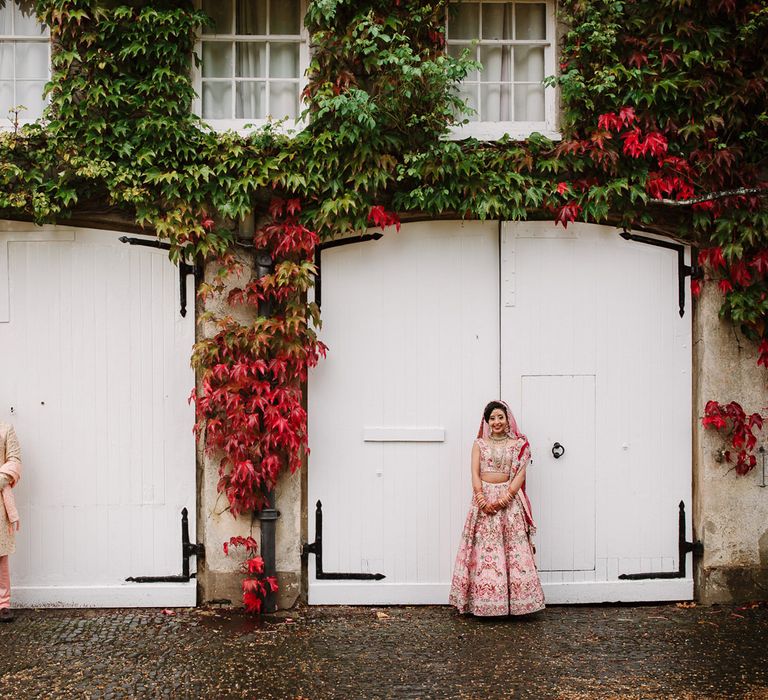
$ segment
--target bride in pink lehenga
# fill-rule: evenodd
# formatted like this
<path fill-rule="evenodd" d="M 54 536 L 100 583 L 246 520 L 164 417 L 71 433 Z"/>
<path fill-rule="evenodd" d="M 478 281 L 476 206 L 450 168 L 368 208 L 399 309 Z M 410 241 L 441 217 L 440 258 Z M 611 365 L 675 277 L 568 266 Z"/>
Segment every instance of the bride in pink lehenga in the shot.
<path fill-rule="evenodd" d="M 530 449 L 527 439 L 519 432 L 515 419 L 506 403 L 492 400 L 485 408 L 478 436 L 473 445 L 471 463 L 474 498 L 464 526 L 453 574 L 449 602 L 461 612 L 482 616 L 519 615 L 535 612 L 544 608 L 544 597 L 534 558 L 530 537 L 535 531 L 530 505 L 524 489 L 526 468 L 530 460 Z"/>

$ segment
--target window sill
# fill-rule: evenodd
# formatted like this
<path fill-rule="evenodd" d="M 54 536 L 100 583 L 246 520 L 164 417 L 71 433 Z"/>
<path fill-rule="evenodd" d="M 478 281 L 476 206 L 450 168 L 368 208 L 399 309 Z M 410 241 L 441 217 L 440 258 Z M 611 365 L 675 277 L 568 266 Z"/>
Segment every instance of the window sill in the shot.
<path fill-rule="evenodd" d="M 447 140 L 461 140 L 472 138 L 482 141 L 496 141 L 506 136 L 513 141 L 523 141 L 529 138 L 532 133 L 538 133 L 553 141 L 562 141 L 562 134 L 545 122 L 471 122 L 466 125 L 451 127 Z"/>
<path fill-rule="evenodd" d="M 281 135 L 292 136 L 306 128 L 307 124 L 306 120 L 284 120 L 280 121 L 267 119 L 242 120 L 236 119 L 204 119 L 203 121 L 216 132 L 222 132 L 230 130 L 235 132 L 242 136 L 248 136 L 270 124 L 274 132 Z"/>
<path fill-rule="evenodd" d="M 7 119 L 0 119 L 0 132 L 10 132 L 14 131 L 15 126 L 11 119 L 5 118 Z M 32 125 L 40 121 L 43 117 L 39 117 L 35 119 L 19 119 L 18 124 L 18 128 L 21 129 L 22 127 Z"/>

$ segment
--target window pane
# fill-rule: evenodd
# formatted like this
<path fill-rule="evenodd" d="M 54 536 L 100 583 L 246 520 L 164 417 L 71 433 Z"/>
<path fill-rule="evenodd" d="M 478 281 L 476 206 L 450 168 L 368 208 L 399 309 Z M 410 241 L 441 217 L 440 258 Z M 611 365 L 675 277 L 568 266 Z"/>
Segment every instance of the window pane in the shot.
<path fill-rule="evenodd" d="M 514 7 L 513 3 L 487 3 L 483 5 L 482 16 L 482 37 L 485 39 L 507 39 L 511 40 L 513 36 L 512 28 L 513 24 L 513 11 Z"/>
<path fill-rule="evenodd" d="M 463 2 L 457 6 L 450 5 L 449 9 L 448 30 L 448 38 L 467 39 L 475 39 L 479 38 L 479 4 L 472 2 Z"/>
<path fill-rule="evenodd" d="M 237 7 L 236 30 L 238 35 L 267 35 L 267 23 L 266 0 L 237 0 Z"/>
<path fill-rule="evenodd" d="M 542 40 L 546 39 L 546 13 L 544 4 L 535 4 L 521 3 L 516 5 L 516 38 L 522 40 Z"/>
<path fill-rule="evenodd" d="M 465 50 L 467 50 L 469 59 L 474 60 L 476 53 L 476 49 L 467 44 L 450 44 L 447 48 L 449 55 L 457 58 L 461 57 Z M 474 70 L 470 70 L 464 80 L 474 81 L 478 80 L 478 71 Z"/>
<path fill-rule="evenodd" d="M 12 35 L 12 3 L 6 2 L 4 6 L 0 6 L 0 35 Z M 0 115 L 0 118 L 4 118 L 5 115 Z"/>
<path fill-rule="evenodd" d="M 0 80 L 5 79 L 13 79 L 14 70 L 13 61 L 13 44 L 10 42 L 0 42 Z M 1 117 L 5 115 L 0 115 Z"/>
<path fill-rule="evenodd" d="M 214 21 L 214 27 L 204 27 L 203 34 L 231 34 L 233 29 L 232 26 L 232 0 L 203 0 L 202 7 L 203 11 L 211 17 Z"/>
<path fill-rule="evenodd" d="M 511 94 L 512 88 L 510 84 L 502 85 L 490 85 L 481 85 L 481 117 L 483 121 L 511 121 L 512 117 L 511 110 Z"/>
<path fill-rule="evenodd" d="M 239 77 L 265 77 L 266 59 L 266 44 L 261 42 L 253 42 L 249 43 L 237 43 L 237 62 L 236 66 L 237 70 L 236 75 Z"/>
<path fill-rule="evenodd" d="M 34 9 L 33 3 L 28 1 L 22 2 L 20 7 L 15 0 L 7 0 L 7 4 L 13 5 L 14 13 L 14 34 L 17 36 L 42 36 L 46 34 L 46 28 L 38 22 Z"/>
<path fill-rule="evenodd" d="M 236 87 L 237 91 L 236 118 L 241 119 L 257 119 L 264 118 L 265 114 L 264 104 L 265 102 L 265 82 L 252 82 L 239 82 Z"/>
<path fill-rule="evenodd" d="M 219 82 L 213 83 L 204 81 L 202 88 L 202 117 L 208 119 L 232 119 L 232 113 L 231 102 L 232 100 L 232 86 L 230 82 Z"/>
<path fill-rule="evenodd" d="M 0 81 L 0 126 L 7 125 L 7 120 L 12 118 L 11 114 L 7 111 L 14 106 L 13 87 L 13 82 Z"/>
<path fill-rule="evenodd" d="M 544 121 L 544 89 L 543 85 L 515 85 L 514 114 L 515 121 Z"/>
<path fill-rule="evenodd" d="M 16 81 L 16 97 L 17 103 L 27 108 L 24 112 L 20 114 L 20 119 L 36 119 L 42 116 L 43 101 L 42 97 L 45 83 L 41 81 Z"/>
<path fill-rule="evenodd" d="M 483 66 L 482 77 L 482 81 L 511 81 L 511 61 L 510 50 L 508 47 L 496 46 L 481 46 L 480 60 Z"/>
<path fill-rule="evenodd" d="M 232 77 L 232 45 L 229 43 L 215 42 L 203 42 L 202 71 L 203 77 Z"/>
<path fill-rule="evenodd" d="M 469 84 L 461 83 L 459 91 L 459 96 L 470 109 L 474 111 L 470 114 L 460 115 L 470 121 L 478 121 L 479 117 L 477 113 L 478 106 L 477 95 L 477 84 Z"/>
<path fill-rule="evenodd" d="M 514 81 L 537 82 L 541 82 L 544 78 L 544 47 L 523 47 L 519 46 L 514 49 L 515 64 L 514 67 Z"/>
<path fill-rule="evenodd" d="M 270 0 L 270 34 L 277 35 L 299 35 L 300 31 L 300 5 L 299 0 Z"/>
<path fill-rule="evenodd" d="M 270 77 L 285 78 L 299 78 L 299 48 L 298 44 L 292 43 L 271 43 L 270 48 Z"/>
<path fill-rule="evenodd" d="M 289 83 L 280 81 L 270 82 L 270 104 L 269 109 L 270 115 L 277 119 L 287 117 L 293 119 L 298 118 L 299 108 L 299 87 L 297 83 Z"/>
<path fill-rule="evenodd" d="M 16 79 L 48 80 L 48 46 L 47 42 L 16 42 Z"/>

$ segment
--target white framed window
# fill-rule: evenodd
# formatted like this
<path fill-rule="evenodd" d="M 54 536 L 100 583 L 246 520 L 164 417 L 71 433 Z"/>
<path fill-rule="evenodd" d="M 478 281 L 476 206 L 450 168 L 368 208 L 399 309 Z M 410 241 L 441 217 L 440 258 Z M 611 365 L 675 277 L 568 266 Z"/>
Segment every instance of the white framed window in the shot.
<path fill-rule="evenodd" d="M 544 77 L 555 74 L 555 25 L 553 0 L 517 0 L 511 3 L 500 0 L 463 0 L 448 7 L 446 23 L 446 46 L 449 54 L 457 57 L 468 51 L 471 58 L 482 64 L 482 70 L 471 71 L 461 85 L 461 96 L 474 113 L 468 116 L 470 123 L 454 130 L 454 136 L 461 138 L 469 136 L 485 139 L 499 138 L 505 133 L 521 139 L 535 130 L 556 139 L 556 97 L 554 88 L 543 86 Z"/>
<path fill-rule="evenodd" d="M 309 57 L 306 31 L 303 25 L 304 8 L 302 0 L 201 0 L 201 7 L 214 21 L 214 27 L 205 27 L 200 37 L 199 50 L 201 65 L 197 72 L 197 113 L 216 129 L 241 128 L 246 124 L 259 124 L 271 119 L 275 120 L 286 119 L 289 126 L 294 126 L 301 113 L 301 92 L 306 84 L 304 76 Z"/>
<path fill-rule="evenodd" d="M 8 111 L 20 106 L 27 108 L 19 113 L 19 120 L 24 122 L 33 121 L 41 116 L 46 102 L 43 97 L 44 87 L 50 77 L 50 45 L 48 28 L 38 22 L 34 9 L 34 3 L 30 1 L 7 0 L 0 8 L 0 125 L 5 126 L 15 117 Z"/>

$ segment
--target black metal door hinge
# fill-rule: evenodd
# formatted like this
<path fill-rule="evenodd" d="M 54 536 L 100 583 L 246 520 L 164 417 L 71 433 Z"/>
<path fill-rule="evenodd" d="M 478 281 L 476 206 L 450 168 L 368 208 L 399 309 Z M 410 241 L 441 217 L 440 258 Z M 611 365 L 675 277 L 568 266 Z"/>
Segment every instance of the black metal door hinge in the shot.
<path fill-rule="evenodd" d="M 195 574 L 190 574 L 190 557 L 194 556 L 201 559 L 204 555 L 204 546 L 199 543 L 191 543 L 189 537 L 188 511 L 186 507 L 181 510 L 182 519 L 181 528 L 182 550 L 182 575 L 154 576 L 146 576 L 128 577 L 125 581 L 140 583 L 175 582 L 181 582 L 186 583 L 196 576 Z"/>
<path fill-rule="evenodd" d="M 692 552 L 694 556 L 701 556 L 703 553 L 703 543 L 699 541 L 693 542 L 686 541 L 685 533 L 686 527 L 685 509 L 684 502 L 681 500 L 679 504 L 678 523 L 678 571 L 674 572 L 652 572 L 644 573 L 622 574 L 617 577 L 622 580 L 665 579 L 686 578 L 686 556 L 688 552 Z"/>
<path fill-rule="evenodd" d="M 187 293 L 186 277 L 189 275 L 194 275 L 196 290 L 202 278 L 202 270 L 200 265 L 196 263 L 191 264 L 182 259 L 178 262 L 179 279 L 180 316 L 186 317 L 188 300 Z M 170 244 L 160 241 L 123 236 L 118 239 L 123 243 L 166 250 L 170 250 Z"/>
<path fill-rule="evenodd" d="M 315 264 L 316 272 L 314 284 L 314 300 L 318 307 L 321 308 L 322 300 L 322 284 L 321 267 L 322 259 L 321 257 L 322 251 L 332 248 L 363 242 L 372 241 L 378 241 L 383 237 L 383 233 L 374 233 L 334 240 L 321 243 L 315 247 Z"/>
<path fill-rule="evenodd" d="M 683 245 L 642 235 L 633 234 L 624 229 L 620 235 L 624 239 L 655 246 L 675 251 L 677 255 L 678 267 L 678 294 L 679 314 L 681 318 L 685 315 L 685 279 L 688 275 L 693 279 L 701 279 L 702 273 L 697 263 L 697 252 L 695 248 L 692 248 L 691 255 L 691 265 L 686 265 L 684 259 L 684 253 L 685 249 Z"/>
<path fill-rule="evenodd" d="M 352 573 L 324 572 L 322 565 L 322 502 L 318 500 L 316 505 L 315 522 L 315 533 L 316 537 L 314 543 L 305 543 L 302 548 L 302 556 L 306 556 L 310 554 L 315 554 L 316 572 L 315 577 L 319 580 L 326 580 L 330 579 L 341 580 L 380 580 L 385 578 L 385 575 L 378 573 L 373 574 L 367 573 Z"/>

